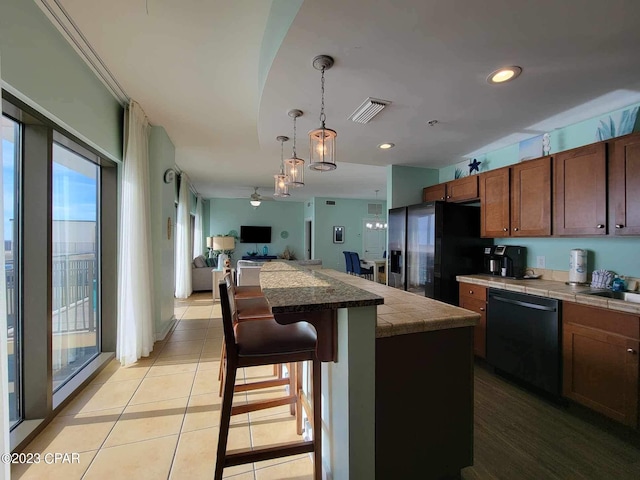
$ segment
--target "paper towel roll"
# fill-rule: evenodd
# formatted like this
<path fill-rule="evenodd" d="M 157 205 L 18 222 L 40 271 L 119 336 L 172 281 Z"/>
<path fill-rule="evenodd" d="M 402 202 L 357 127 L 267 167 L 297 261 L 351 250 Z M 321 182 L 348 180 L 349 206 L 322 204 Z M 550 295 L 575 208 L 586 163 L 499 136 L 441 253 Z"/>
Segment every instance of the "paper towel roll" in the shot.
<path fill-rule="evenodd" d="M 587 254 L 586 250 L 580 249 L 573 249 L 570 253 L 570 259 L 569 282 L 576 283 L 586 283 L 587 279 Z"/>

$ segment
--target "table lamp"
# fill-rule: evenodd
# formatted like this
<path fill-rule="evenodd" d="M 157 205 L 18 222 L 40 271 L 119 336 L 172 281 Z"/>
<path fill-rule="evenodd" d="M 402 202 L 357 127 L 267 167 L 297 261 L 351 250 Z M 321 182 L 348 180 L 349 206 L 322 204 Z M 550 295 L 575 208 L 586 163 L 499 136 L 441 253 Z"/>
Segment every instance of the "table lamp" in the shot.
<path fill-rule="evenodd" d="M 218 256 L 218 264 L 217 268 L 219 269 L 223 268 L 225 259 L 229 258 L 227 252 L 231 253 L 235 247 L 235 241 L 234 237 L 230 236 L 216 236 L 212 238 L 213 250 L 218 250 L 222 252 Z"/>

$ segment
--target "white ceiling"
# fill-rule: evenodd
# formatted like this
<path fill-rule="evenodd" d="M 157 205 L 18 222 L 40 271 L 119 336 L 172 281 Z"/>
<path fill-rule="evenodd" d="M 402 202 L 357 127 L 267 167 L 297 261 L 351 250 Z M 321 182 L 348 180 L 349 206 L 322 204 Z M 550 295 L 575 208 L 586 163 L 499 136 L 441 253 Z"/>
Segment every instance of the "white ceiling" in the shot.
<path fill-rule="evenodd" d="M 533 135 L 624 106 L 640 100 L 640 64 L 637 60 L 640 43 L 640 2 L 627 0 L 558 2 L 553 0 L 424 1 L 420 0 L 305 0 L 276 53 L 262 90 L 259 81 L 259 65 L 262 45 L 269 18 L 273 2 L 257 0 L 134 0 L 59 0 L 128 95 L 142 105 L 153 124 L 164 126 L 175 146 L 177 165 L 188 173 L 199 193 L 206 197 L 249 197 L 256 185 L 264 196 L 273 192 L 273 176 L 281 160 L 277 135 L 292 135 L 292 122 L 286 111 L 296 107 L 306 112 L 298 121 L 298 155 L 307 158 L 307 131 L 317 127 L 320 103 L 320 73 L 310 65 L 315 54 L 333 55 L 336 65 L 326 72 L 326 125 L 338 131 L 338 170 L 329 173 L 305 172 L 306 187 L 292 191 L 291 201 L 317 196 L 356 198 L 386 197 L 386 164 L 440 167 L 460 161 L 464 155 L 486 151 Z M 347 119 L 368 95 L 394 102 L 368 125 L 355 124 Z M 487 85 L 486 76 L 503 65 L 520 65 L 524 73 L 514 82 L 498 86 Z M 386 141 L 396 143 L 396 148 L 381 152 L 376 145 Z M 430 128 L 427 122 L 434 119 L 440 123 Z M 290 154 L 291 142 L 284 149 Z"/>

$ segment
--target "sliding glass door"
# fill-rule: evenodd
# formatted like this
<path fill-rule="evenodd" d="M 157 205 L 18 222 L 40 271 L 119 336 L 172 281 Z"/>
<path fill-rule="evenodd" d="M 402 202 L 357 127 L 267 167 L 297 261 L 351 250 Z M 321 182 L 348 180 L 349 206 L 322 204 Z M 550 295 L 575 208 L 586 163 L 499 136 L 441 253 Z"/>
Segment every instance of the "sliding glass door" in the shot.
<path fill-rule="evenodd" d="M 21 270 L 20 253 L 20 228 L 18 204 L 19 193 L 20 129 L 20 125 L 6 116 L 2 116 L 2 170 L 1 174 L 2 182 L 2 190 L 4 245 L 4 265 L 5 275 L 3 288 L 6 292 L 7 344 L 0 352 L 5 351 L 8 358 L 8 374 L 9 408 L 10 426 L 15 425 L 21 418 L 20 398 L 21 388 L 21 323 L 19 305 L 19 291 Z"/>
<path fill-rule="evenodd" d="M 59 144 L 53 143 L 52 193 L 52 362 L 54 391 L 97 355 L 100 350 L 99 323 L 99 241 L 99 166 Z"/>

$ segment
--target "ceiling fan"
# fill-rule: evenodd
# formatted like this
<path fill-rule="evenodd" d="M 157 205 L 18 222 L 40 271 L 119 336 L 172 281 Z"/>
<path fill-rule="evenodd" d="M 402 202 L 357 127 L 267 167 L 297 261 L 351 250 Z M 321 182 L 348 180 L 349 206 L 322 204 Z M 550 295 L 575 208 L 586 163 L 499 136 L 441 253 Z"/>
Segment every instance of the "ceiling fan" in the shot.
<path fill-rule="evenodd" d="M 258 208 L 262 202 L 262 198 L 260 194 L 258 194 L 258 188 L 260 187 L 254 187 L 254 192 L 250 197 L 250 203 L 254 208 Z"/>

